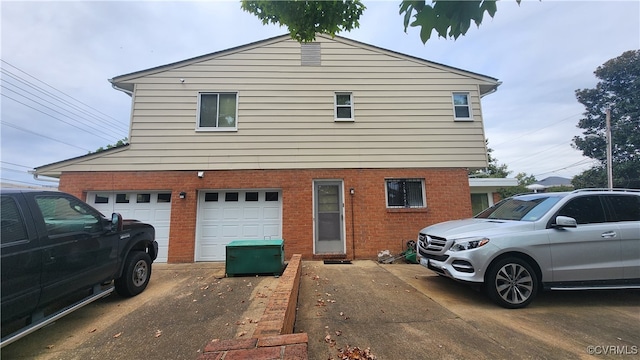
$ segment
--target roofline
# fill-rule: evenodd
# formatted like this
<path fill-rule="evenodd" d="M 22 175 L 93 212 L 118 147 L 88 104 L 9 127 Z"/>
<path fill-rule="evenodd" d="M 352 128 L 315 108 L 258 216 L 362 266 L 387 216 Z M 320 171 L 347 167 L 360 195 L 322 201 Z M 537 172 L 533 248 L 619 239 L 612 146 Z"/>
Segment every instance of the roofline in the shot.
<path fill-rule="evenodd" d="M 73 162 L 84 159 L 87 160 L 96 157 L 100 157 L 109 153 L 113 153 L 122 151 L 127 150 L 130 145 L 129 143 L 121 145 L 112 147 L 102 151 L 94 152 L 79 156 L 44 165 L 35 168 L 32 172 L 35 176 L 40 175 L 52 177 L 56 177 L 53 175 L 48 175 L 56 172 L 55 168 L 68 162 Z M 60 176 L 60 173 L 55 175 Z"/>
<path fill-rule="evenodd" d="M 121 84 L 123 82 L 169 70 L 216 57 L 237 52 L 270 43 L 291 39 L 290 34 L 285 34 L 226 49 L 195 57 L 126 74 L 114 77 L 108 80 L 114 88 L 120 90 L 133 91 L 133 84 Z M 444 69 L 480 79 L 492 83 L 485 91 L 481 91 L 481 95 L 486 95 L 496 91 L 501 82 L 496 78 L 443 64 L 410 55 L 387 49 L 355 40 L 339 36 L 332 37 L 324 34 L 317 34 L 316 37 L 321 37 L 327 39 L 331 39 L 363 48 L 367 48 L 386 53 L 393 56 L 398 56 L 411 61 L 416 61 L 424 64 L 433 65 Z"/>
<path fill-rule="evenodd" d="M 457 72 L 461 72 L 468 75 L 472 75 L 476 77 L 480 77 L 484 78 L 488 81 L 491 81 L 497 83 L 501 83 L 498 79 L 482 74 L 458 68 L 448 65 L 443 64 L 433 61 L 391 50 L 374 45 L 369 44 L 356 40 L 350 39 L 345 37 L 335 36 L 334 40 L 335 39 L 344 42 L 349 42 L 356 46 L 372 48 L 378 51 L 381 51 L 405 58 L 411 60 L 438 66 L 445 68 L 449 70 L 453 70 Z M 316 36 L 327 38 L 331 38 L 329 35 L 319 34 Z"/>
<path fill-rule="evenodd" d="M 207 59 L 229 53 L 233 53 L 242 50 L 273 42 L 278 41 L 282 38 L 290 38 L 289 34 L 285 34 L 245 44 L 222 50 L 175 62 L 150 68 L 118 76 L 107 80 L 112 84 L 116 84 L 123 81 L 153 74 L 178 67 L 184 66 Z"/>

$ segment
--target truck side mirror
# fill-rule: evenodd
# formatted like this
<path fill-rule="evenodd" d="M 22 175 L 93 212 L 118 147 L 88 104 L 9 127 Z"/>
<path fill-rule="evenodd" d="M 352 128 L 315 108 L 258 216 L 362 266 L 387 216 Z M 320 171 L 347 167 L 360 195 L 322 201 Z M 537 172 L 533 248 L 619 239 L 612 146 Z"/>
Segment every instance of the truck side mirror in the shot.
<path fill-rule="evenodd" d="M 123 220 L 122 216 L 118 213 L 113 213 L 111 219 L 111 225 L 112 231 L 117 232 L 115 231 L 119 232 L 123 230 Z"/>

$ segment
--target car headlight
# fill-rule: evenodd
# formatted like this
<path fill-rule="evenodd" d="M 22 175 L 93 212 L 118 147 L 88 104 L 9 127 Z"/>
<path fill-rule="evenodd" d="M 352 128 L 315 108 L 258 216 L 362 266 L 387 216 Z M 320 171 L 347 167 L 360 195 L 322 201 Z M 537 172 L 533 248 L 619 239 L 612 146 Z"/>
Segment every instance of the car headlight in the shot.
<path fill-rule="evenodd" d="M 481 247 L 485 245 L 489 242 L 489 239 L 485 237 L 475 237 L 471 238 L 463 238 L 454 240 L 450 250 L 455 252 L 460 251 L 469 250 Z"/>

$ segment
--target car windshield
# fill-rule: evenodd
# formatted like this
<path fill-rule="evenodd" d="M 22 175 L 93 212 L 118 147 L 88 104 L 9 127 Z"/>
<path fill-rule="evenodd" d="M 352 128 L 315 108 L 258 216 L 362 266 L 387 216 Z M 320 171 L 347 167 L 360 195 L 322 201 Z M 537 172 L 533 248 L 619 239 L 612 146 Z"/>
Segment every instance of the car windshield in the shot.
<path fill-rule="evenodd" d="M 542 217 L 547 211 L 562 198 L 559 196 L 552 196 L 541 194 L 536 194 L 532 195 L 524 195 L 506 199 L 489 208 L 474 217 L 479 218 L 505 220 L 528 221 L 535 221 Z"/>

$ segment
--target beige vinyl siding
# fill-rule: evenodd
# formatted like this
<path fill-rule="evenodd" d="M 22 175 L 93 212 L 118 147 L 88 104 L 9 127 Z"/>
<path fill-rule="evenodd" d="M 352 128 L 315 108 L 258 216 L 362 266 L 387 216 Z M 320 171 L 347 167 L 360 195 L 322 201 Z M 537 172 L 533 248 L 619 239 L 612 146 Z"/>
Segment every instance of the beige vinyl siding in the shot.
<path fill-rule="evenodd" d="M 60 164 L 55 168 L 66 171 L 256 169 L 299 168 L 326 168 L 487 167 L 486 150 L 481 111 L 479 86 L 496 84 L 482 76 L 415 59 L 398 54 L 321 36 L 321 66 L 300 66 L 300 44 L 287 38 L 189 62 L 184 65 L 120 79 L 121 83 L 135 84 L 129 149 L 103 156 Z M 236 92 L 238 96 L 237 132 L 196 132 L 198 92 Z M 352 92 L 355 122 L 334 122 L 334 92 Z M 472 122 L 456 122 L 453 115 L 452 92 L 469 92 L 473 117 Z"/>

